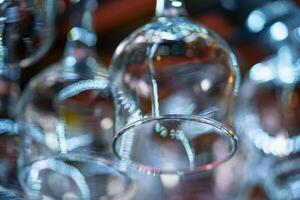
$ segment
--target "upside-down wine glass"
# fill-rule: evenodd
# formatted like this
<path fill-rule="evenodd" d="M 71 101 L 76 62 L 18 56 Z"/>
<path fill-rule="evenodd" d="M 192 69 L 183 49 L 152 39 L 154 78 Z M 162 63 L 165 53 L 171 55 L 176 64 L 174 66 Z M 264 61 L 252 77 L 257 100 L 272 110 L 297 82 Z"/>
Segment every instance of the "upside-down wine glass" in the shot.
<path fill-rule="evenodd" d="M 16 103 L 18 85 L 18 80 L 20 76 L 20 67 L 27 67 L 31 65 L 41 58 L 47 51 L 51 45 L 54 39 L 55 1 L 47 0 L 43 0 L 39 1 L 35 0 L 22 0 L 18 1 L 14 0 L 5 0 L 0 2 L 0 12 L 2 30 L 1 31 L 1 41 L 2 45 L 1 52 L 3 59 L 2 58 L 1 77 L 1 88 L 3 88 L 1 99 L 3 106 L 1 106 L 1 118 L 5 119 L 1 121 L 1 132 L 15 132 L 13 122 L 4 118 L 13 119 L 15 114 L 14 107 Z M 6 80 L 8 75 L 10 81 Z M 5 82 L 9 82 L 6 85 Z"/>
<path fill-rule="evenodd" d="M 242 86 L 237 116 L 239 132 L 243 135 L 244 140 L 249 152 L 252 151 L 253 157 L 252 168 L 256 167 L 254 173 L 260 172 L 258 178 L 262 183 L 271 199 L 300 199 L 299 186 L 299 166 L 300 144 L 299 129 L 300 131 L 299 113 L 300 105 L 299 100 L 300 96 L 299 89 L 300 66 L 299 62 L 300 56 L 300 44 L 299 13 L 286 20 L 280 20 L 281 25 L 286 28 L 285 36 L 280 42 L 283 44 L 278 48 L 276 53 L 268 58 L 254 65 L 250 70 Z M 276 33 L 280 35 L 280 27 Z M 272 24 L 278 24 L 277 20 Z M 298 23 L 298 26 L 294 26 Z"/>
<path fill-rule="evenodd" d="M 236 58 L 225 42 L 213 32 L 199 24 L 194 22 L 187 17 L 184 2 L 180 0 L 158 0 L 156 6 L 156 17 L 149 23 L 135 31 L 118 46 L 114 54 L 110 68 L 110 74 L 112 81 L 112 90 L 115 106 L 115 129 L 114 150 L 117 157 L 123 161 L 124 166 L 129 166 L 151 175 L 168 174 L 176 174 L 181 175 L 205 171 L 212 169 L 232 156 L 236 149 L 237 141 L 232 126 L 232 114 L 235 97 L 238 91 L 239 79 L 239 71 Z"/>
<path fill-rule="evenodd" d="M 15 182 L 16 172 L 16 160 L 20 143 L 18 135 L 19 126 L 14 122 L 15 116 L 15 107 L 19 94 L 19 88 L 18 81 L 20 77 L 20 67 L 27 67 L 35 62 L 44 55 L 49 48 L 54 38 L 54 18 L 55 14 L 54 10 L 56 2 L 49 0 L 34 1 L 34 0 L 5 0 L 0 2 L 1 34 L 1 47 L 0 51 L 1 56 L 0 83 L 0 121 L 1 155 L 0 164 L 1 162 L 0 178 L 0 182 L 5 185 L 9 184 L 10 187 L 17 187 Z"/>
<path fill-rule="evenodd" d="M 1 11 L 5 13 L 5 17 L 7 18 L 5 32 L 6 30 L 7 34 L 5 34 L 4 42 L 8 48 L 9 54 L 8 58 L 10 63 L 13 63 L 20 67 L 27 67 L 31 65 L 40 59 L 48 50 L 53 42 L 55 33 L 54 30 L 55 10 L 56 2 L 51 0 L 5 0 L 0 2 Z"/>
<path fill-rule="evenodd" d="M 35 199 L 82 199 L 86 200 L 99 199 L 127 199 L 127 192 L 132 186 L 131 180 L 124 174 L 115 169 L 112 162 L 99 156 L 110 156 L 112 139 L 113 113 L 113 104 L 109 89 L 109 79 L 103 66 L 99 63 L 94 49 L 97 39 L 92 27 L 92 18 L 91 11 L 97 7 L 94 0 L 80 1 L 84 4 L 76 13 L 81 22 L 75 20 L 75 24 L 68 35 L 64 56 L 61 61 L 53 65 L 32 79 L 21 97 L 18 108 L 19 119 L 20 123 L 24 123 L 23 134 L 23 145 L 19 162 L 19 179 L 22 187 L 30 198 Z"/>
<path fill-rule="evenodd" d="M 250 170 L 249 173 L 255 174 L 256 182 L 263 186 L 271 199 L 298 199 L 300 195 L 298 186 L 299 182 L 296 177 L 299 176 L 298 160 L 300 147 L 299 142 L 299 103 L 297 99 L 299 98 L 299 63 L 298 58 L 294 57 L 296 51 L 287 45 L 281 47 L 275 55 L 253 66 L 250 71 L 242 87 L 243 92 L 241 98 L 237 116 L 238 121 L 238 130 L 242 135 L 244 139 L 244 145 L 251 155 L 249 164 L 249 168 L 255 169 L 254 171 Z"/>

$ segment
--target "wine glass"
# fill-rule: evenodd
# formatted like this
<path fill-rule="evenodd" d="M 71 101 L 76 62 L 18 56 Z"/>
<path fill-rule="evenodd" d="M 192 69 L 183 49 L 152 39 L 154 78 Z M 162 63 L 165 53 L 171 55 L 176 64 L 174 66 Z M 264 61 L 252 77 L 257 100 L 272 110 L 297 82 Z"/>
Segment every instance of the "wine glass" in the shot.
<path fill-rule="evenodd" d="M 297 167 L 293 168 L 298 163 L 299 151 L 299 132 L 300 128 L 299 124 L 299 73 L 299 51 L 300 43 L 299 14 L 297 15 L 291 15 L 288 19 L 273 22 L 270 29 L 280 22 L 286 32 L 285 37 L 281 39 L 275 54 L 256 64 L 251 68 L 241 88 L 241 96 L 239 100 L 239 106 L 236 119 L 239 131 L 243 136 L 248 152 L 252 152 L 254 162 L 250 165 L 255 169 L 255 175 L 259 170 L 260 172 L 257 178 L 264 186 L 271 199 L 295 199 L 299 198 L 299 193 L 297 193 L 295 188 L 298 183 L 297 179 L 292 177 L 297 177 L 299 172 Z M 280 35 L 280 27 L 276 33 Z"/>
<path fill-rule="evenodd" d="M 111 82 L 115 105 L 115 131 L 114 150 L 117 157 L 140 171 L 153 175 L 166 174 L 186 174 L 204 171 L 211 169 L 228 159 L 233 155 L 236 149 L 236 138 L 232 126 L 232 112 L 235 97 L 238 91 L 239 81 L 239 71 L 235 56 L 224 41 L 212 31 L 192 21 L 187 17 L 183 0 L 158 0 L 156 6 L 156 17 L 149 23 L 135 31 L 118 46 L 114 54 L 110 68 Z M 216 149 L 218 145 L 224 146 L 223 151 Z"/>
<path fill-rule="evenodd" d="M 98 60 L 94 49 L 97 39 L 92 27 L 92 10 L 98 6 L 94 0 L 84 2 L 77 14 L 80 21 L 74 21 L 75 25 L 71 29 L 68 35 L 64 56 L 59 63 L 54 64 L 31 80 L 22 95 L 18 107 L 19 122 L 23 124 L 23 144 L 19 159 L 19 179 L 22 187 L 30 198 L 35 199 L 45 198 L 50 199 L 117 199 L 121 198 L 128 199 L 128 191 L 131 191 L 133 183 L 129 177 L 117 170 L 112 162 L 107 160 L 111 158 L 111 152 L 113 117 L 113 107 L 109 87 L 109 78 L 102 64 Z"/>
<path fill-rule="evenodd" d="M 15 123 L 15 106 L 19 97 L 20 89 L 18 83 L 20 76 L 20 67 L 26 67 L 32 64 L 42 57 L 49 48 L 54 38 L 54 15 L 55 1 L 51 1 L 47 0 L 43 1 L 23 0 L 18 1 L 12 0 L 5 0 L 0 2 L 0 36 L 0 90 L 0 101 L 1 107 L 0 111 L 1 155 L 0 161 L 1 165 L 0 181 L 3 185 L 11 187 L 19 187 L 15 181 L 16 173 L 16 165 L 17 156 L 20 144 L 20 139 L 18 135 L 19 125 Z"/>
<path fill-rule="evenodd" d="M 22 0 L 18 1 L 12 0 L 5 0 L 0 2 L 1 32 L 1 69 L 0 73 L 1 77 L 1 88 L 2 88 L 0 101 L 5 105 L 1 106 L 1 112 L 0 116 L 4 119 L 0 121 L 2 126 L 7 128 L 12 127 L 7 125 L 7 121 L 15 117 L 14 105 L 16 104 L 16 100 L 19 94 L 19 89 L 18 82 L 20 75 L 20 67 L 27 67 L 41 58 L 47 51 L 53 42 L 54 36 L 54 31 L 55 1 L 47 0 L 35 1 L 37 0 Z M 11 132 L 15 133 L 13 128 L 9 130 L 2 130 L 5 132 Z"/>
<path fill-rule="evenodd" d="M 297 169 L 289 167 L 291 165 L 296 166 L 298 162 L 296 158 L 299 156 L 299 118 L 298 114 L 299 106 L 297 99 L 299 95 L 299 64 L 298 62 L 299 56 L 295 56 L 296 52 L 295 48 L 285 45 L 278 50 L 277 54 L 253 66 L 249 72 L 248 76 L 242 87 L 241 97 L 239 111 L 237 115 L 239 131 L 244 136 L 244 142 L 248 148 L 248 151 L 252 151 L 253 158 L 252 166 L 255 170 L 255 174 L 259 171 L 257 179 L 262 182 L 271 199 L 298 199 L 291 196 L 297 193 L 286 193 L 287 191 L 291 192 L 292 188 L 285 188 L 297 185 L 297 180 L 290 177 L 296 177 L 298 173 Z"/>
<path fill-rule="evenodd" d="M 18 149 L 17 147 L 19 143 L 19 138 L 16 136 L 18 132 L 18 128 L 12 119 L 13 117 L 13 109 L 17 101 L 19 90 L 16 80 L 19 75 L 19 71 L 14 68 L 9 68 L 7 62 L 6 63 L 7 53 L 6 46 L 4 46 L 3 39 L 3 34 L 6 21 L 6 18 L 2 17 L 0 19 L 0 69 L 0 102 L 1 106 L 0 113 L 0 127 L 1 149 L 1 157 L 0 161 L 1 165 L 0 178 L 0 183 L 5 186 L 9 184 L 16 184 L 13 177 L 15 177 L 16 157 Z"/>
<path fill-rule="evenodd" d="M 54 26 L 56 1 L 47 0 L 22 0 L 18 1 L 14 0 L 5 0 L 0 2 L 1 16 L 7 18 L 6 22 L 4 43 L 9 52 L 9 63 L 12 63 L 20 67 L 28 67 L 40 59 L 48 50 L 53 42 L 55 33 L 54 32 Z"/>

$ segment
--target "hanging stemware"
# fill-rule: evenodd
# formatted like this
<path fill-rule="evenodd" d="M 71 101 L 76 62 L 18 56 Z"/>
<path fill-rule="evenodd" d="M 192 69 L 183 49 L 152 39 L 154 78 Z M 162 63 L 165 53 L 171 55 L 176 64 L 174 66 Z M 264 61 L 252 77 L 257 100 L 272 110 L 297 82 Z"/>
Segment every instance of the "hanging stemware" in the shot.
<path fill-rule="evenodd" d="M 276 49 L 276 53 L 256 64 L 250 69 L 242 86 L 237 115 L 236 117 L 237 121 L 238 132 L 242 135 L 243 141 L 248 152 L 252 155 L 250 169 L 255 167 L 255 171 L 249 171 L 252 173 L 260 172 L 257 176 L 258 181 L 263 185 L 271 199 L 298 199 L 300 195 L 297 191 L 299 182 L 295 177 L 299 176 L 298 159 L 300 153 L 299 132 L 300 128 L 299 124 L 299 86 L 300 68 L 299 61 L 300 53 L 299 14 L 295 14 L 284 20 L 279 19 L 271 24 L 270 29 L 276 27 L 279 32 L 269 31 L 273 34 L 280 34 L 284 33 L 284 37 L 277 41 Z M 284 32 L 280 32 L 280 26 L 278 27 L 278 22 L 284 28 Z"/>
<path fill-rule="evenodd" d="M 55 1 L 41 1 L 25 0 L 16 1 L 14 0 L 5 0 L 0 2 L 1 33 L 0 44 L 0 105 L 0 113 L 1 155 L 1 169 L 0 182 L 5 185 L 9 184 L 12 187 L 18 187 L 15 180 L 16 174 L 16 160 L 20 144 L 20 140 L 18 136 L 19 125 L 15 123 L 15 108 L 19 95 L 20 90 L 18 83 L 20 76 L 20 67 L 26 67 L 34 63 L 46 53 L 53 41 L 54 35 L 54 15 Z"/>
<path fill-rule="evenodd" d="M 13 63 L 19 67 L 27 67 L 38 61 L 48 50 L 54 41 L 55 31 L 55 10 L 56 2 L 49 0 L 23 0 L 19 1 L 13 0 L 5 0 L 0 2 L 0 8 L 7 18 L 5 31 L 6 31 L 4 42 L 9 51 L 9 62 Z"/>
<path fill-rule="evenodd" d="M 235 96 L 238 90 L 239 80 L 239 71 L 235 56 L 224 41 L 213 32 L 189 19 L 186 14 L 183 0 L 158 0 L 156 6 L 156 17 L 149 23 L 134 32 L 117 47 L 110 68 L 110 73 L 112 80 L 112 92 L 114 96 L 115 108 L 115 131 L 114 150 L 118 158 L 141 171 L 151 174 L 184 174 L 205 171 L 213 168 L 231 157 L 236 149 L 236 138 L 232 126 L 232 114 Z M 216 148 L 219 144 L 224 148 Z"/>
<path fill-rule="evenodd" d="M 112 162 L 100 157 L 105 156 L 110 158 L 111 152 L 113 117 L 113 107 L 109 87 L 109 79 L 104 67 L 99 61 L 94 50 L 97 39 L 92 27 L 92 12 L 97 6 L 93 0 L 82 1 L 83 6 L 77 13 L 80 22 L 75 20 L 74 25 L 69 32 L 64 55 L 60 62 L 53 65 L 31 80 L 21 97 L 18 107 L 19 122 L 23 124 L 23 144 L 19 162 L 19 179 L 22 187 L 30 198 L 35 199 L 45 198 L 50 199 L 60 199 L 71 198 L 88 200 L 93 199 L 117 199 L 122 198 L 127 199 L 132 187 L 132 182 L 130 178 L 115 168 Z"/>

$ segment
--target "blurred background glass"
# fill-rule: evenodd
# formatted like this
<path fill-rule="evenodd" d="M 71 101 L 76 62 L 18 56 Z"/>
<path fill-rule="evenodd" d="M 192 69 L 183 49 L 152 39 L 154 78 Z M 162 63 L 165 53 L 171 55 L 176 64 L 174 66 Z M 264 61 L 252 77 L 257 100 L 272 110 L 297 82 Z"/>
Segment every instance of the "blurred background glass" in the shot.
<path fill-rule="evenodd" d="M 33 64 L 44 55 L 54 41 L 55 1 L 34 1 L 28 0 L 20 1 L 6 0 L 0 2 L 0 36 L 0 83 L 0 130 L 2 142 L 1 145 L 1 171 L 0 180 L 1 184 L 8 185 L 11 187 L 17 187 L 16 176 L 16 170 L 17 156 L 20 144 L 20 139 L 18 135 L 19 126 L 14 122 L 15 116 L 15 109 L 20 93 L 20 88 L 18 83 L 20 78 L 21 67 L 27 67 Z"/>
<path fill-rule="evenodd" d="M 267 13 L 273 12 L 273 19 L 267 18 L 268 25 L 261 29 L 262 32 L 259 39 L 270 47 L 274 53 L 262 61 L 254 65 L 249 71 L 244 81 L 241 92 L 236 120 L 240 134 L 244 136 L 243 140 L 244 148 L 253 155 L 248 160 L 250 168 L 256 168 L 252 172 L 257 182 L 265 188 L 266 192 L 270 199 L 297 199 L 300 197 L 298 192 L 299 178 L 298 160 L 299 158 L 299 132 L 300 128 L 299 113 L 299 55 L 299 37 L 298 33 L 299 25 L 299 9 L 291 2 L 279 1 L 265 5 L 262 9 L 258 9 L 252 12 L 248 17 L 253 17 L 253 13 L 263 16 Z M 273 11 L 281 8 L 282 13 Z"/>
<path fill-rule="evenodd" d="M 113 124 L 113 107 L 109 87 L 109 78 L 104 67 L 100 63 L 94 50 L 97 38 L 93 31 L 92 18 L 92 13 L 97 4 L 96 0 L 79 1 L 79 6 L 73 13 L 73 25 L 69 32 L 66 42 L 65 52 L 60 61 L 52 65 L 31 79 L 22 94 L 18 103 L 17 114 L 22 140 L 21 150 L 18 161 L 19 169 L 18 175 L 21 186 L 29 199 L 98 199 L 113 199 L 126 198 L 126 192 L 132 188 L 132 182 L 130 178 L 117 170 L 112 162 L 111 147 L 113 134 L 112 130 Z"/>
<path fill-rule="evenodd" d="M 22 0 L 18 1 L 12 0 L 4 0 L 0 2 L 1 17 L 6 18 L 5 22 L 3 42 L 8 52 L 7 57 L 7 62 L 12 65 L 16 65 L 22 67 L 27 67 L 33 64 L 44 56 L 47 51 L 48 51 L 54 40 L 55 34 L 55 23 L 54 25 L 55 17 L 56 4 L 54 1 L 46 0 Z"/>

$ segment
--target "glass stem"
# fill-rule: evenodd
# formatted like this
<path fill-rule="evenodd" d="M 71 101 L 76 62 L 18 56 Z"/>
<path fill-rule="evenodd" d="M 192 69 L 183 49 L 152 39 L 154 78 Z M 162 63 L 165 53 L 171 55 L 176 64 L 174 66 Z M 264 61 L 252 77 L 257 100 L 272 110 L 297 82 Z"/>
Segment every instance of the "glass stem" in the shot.
<path fill-rule="evenodd" d="M 97 1 L 93 0 L 87 0 L 83 2 L 82 8 L 78 10 L 79 11 L 74 14 L 79 15 L 79 17 L 75 17 L 76 21 L 75 21 L 73 26 L 69 32 L 66 44 L 65 53 L 65 57 L 71 56 L 74 57 L 78 51 L 89 51 L 94 50 L 97 40 L 97 36 L 93 28 L 93 23 L 92 14 L 96 5 L 92 5 Z"/>
<path fill-rule="evenodd" d="M 69 31 L 64 54 L 63 65 L 63 72 L 65 77 L 72 76 L 80 76 L 86 72 L 85 70 L 90 70 L 86 65 L 78 64 L 80 62 L 86 62 L 87 58 L 93 57 L 94 53 L 93 52 L 97 41 L 97 37 L 93 29 L 92 13 L 96 5 L 93 4 L 97 2 L 94 0 L 86 0 L 80 2 L 80 7 L 76 12 L 74 17 L 73 26 L 70 31 Z M 67 144 L 67 139 L 66 135 L 69 128 L 72 129 L 72 127 L 66 122 L 64 110 L 59 107 L 64 101 L 74 96 L 83 91 L 94 89 L 98 89 L 101 87 L 101 83 L 91 79 L 92 80 L 83 80 L 79 81 L 67 86 L 60 91 L 55 98 L 55 100 L 57 107 L 58 113 L 57 113 L 59 121 L 56 127 L 56 131 L 59 143 L 61 154 L 66 154 L 71 148 L 65 144 Z"/>
<path fill-rule="evenodd" d="M 186 16 L 187 14 L 187 10 L 186 12 L 184 0 L 157 0 L 156 3 L 156 16 L 159 17 L 171 17 L 182 16 Z"/>
<path fill-rule="evenodd" d="M 152 114 L 157 117 L 160 116 L 159 107 L 159 102 L 158 85 L 156 80 L 156 76 L 155 67 L 153 61 L 154 58 L 159 46 L 160 45 L 156 44 L 152 46 L 151 46 L 148 53 L 149 54 L 147 60 L 149 68 L 149 72 L 151 85 L 152 93 L 151 102 L 152 100 Z"/>

